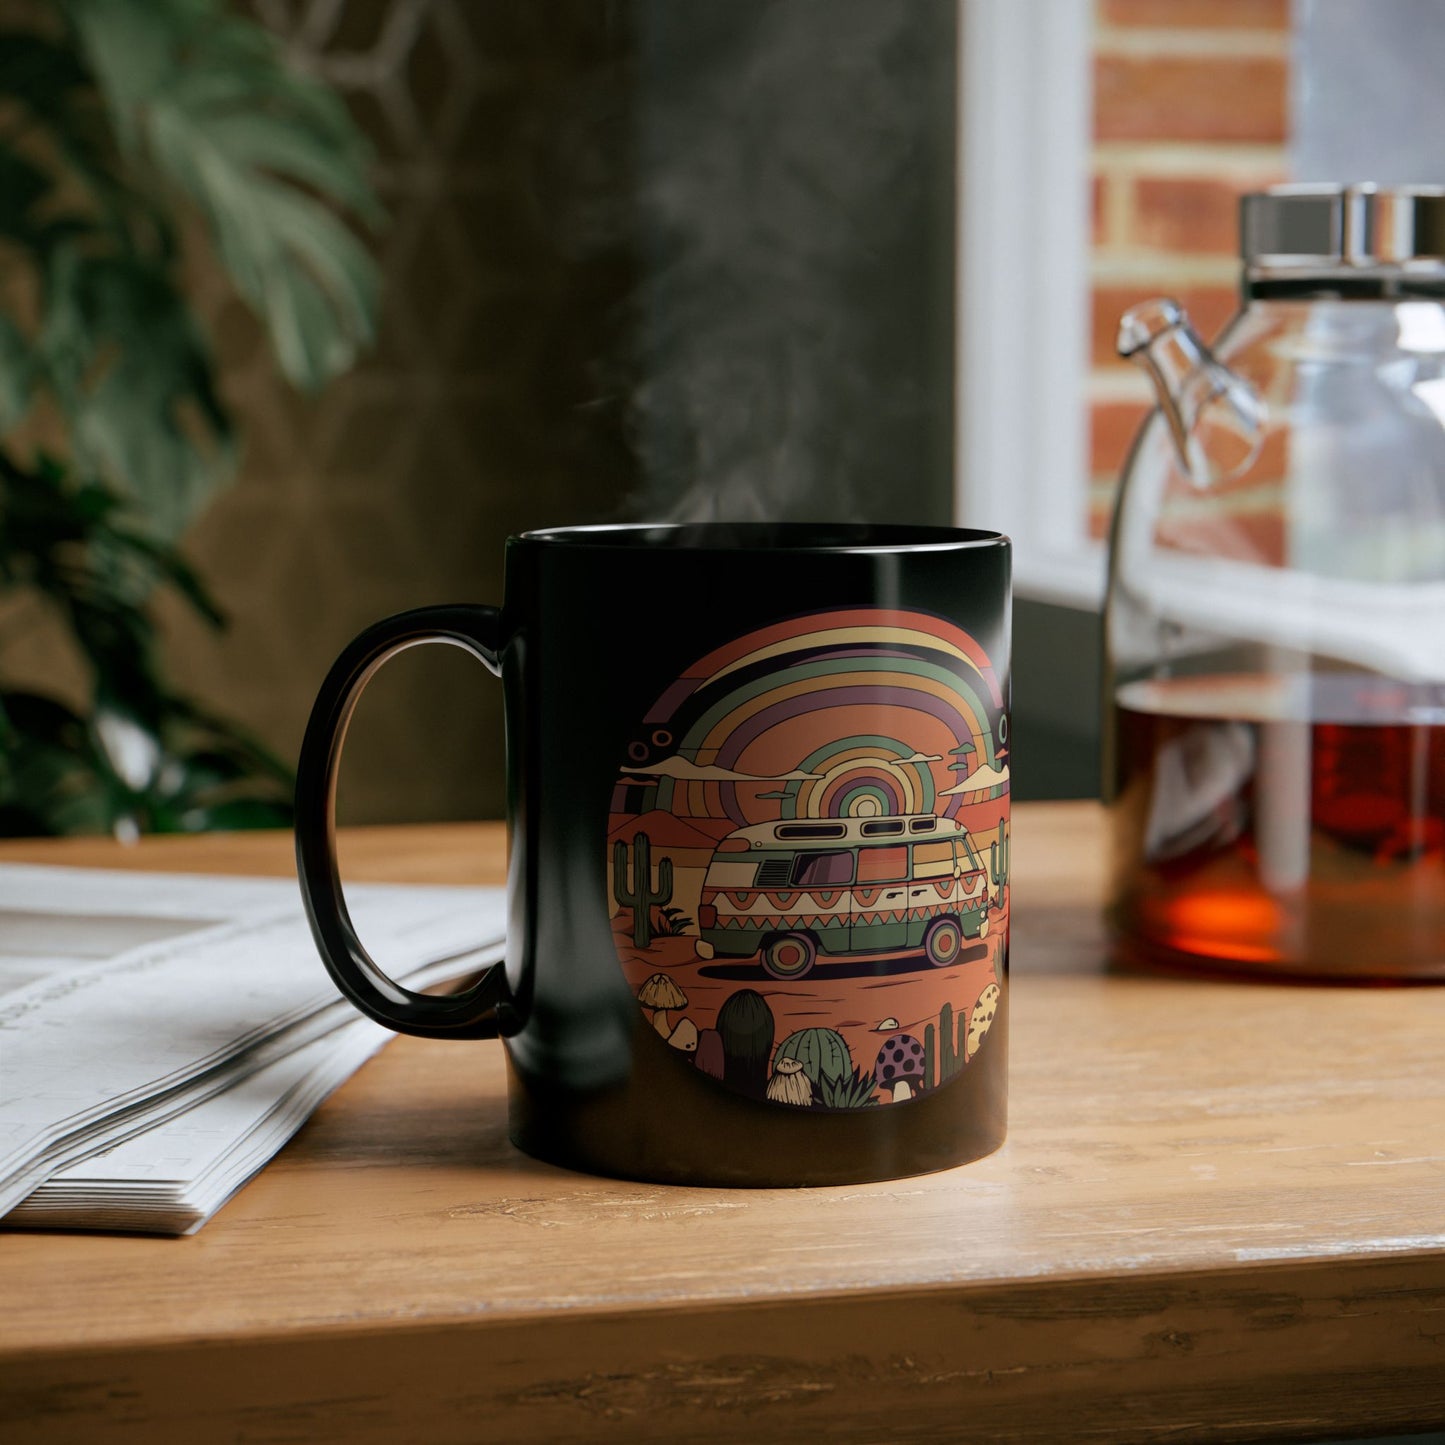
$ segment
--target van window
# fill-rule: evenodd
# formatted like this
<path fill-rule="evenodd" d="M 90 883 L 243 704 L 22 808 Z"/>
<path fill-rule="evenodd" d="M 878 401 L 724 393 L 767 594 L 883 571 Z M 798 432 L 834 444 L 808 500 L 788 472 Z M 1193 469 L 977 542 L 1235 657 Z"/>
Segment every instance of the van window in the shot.
<path fill-rule="evenodd" d="M 780 840 L 811 840 L 831 838 L 841 838 L 846 836 L 846 825 L 839 823 L 819 823 L 817 824 L 779 824 L 774 827 L 774 836 Z"/>
<path fill-rule="evenodd" d="M 903 832 L 903 820 L 887 820 L 862 823 L 861 830 L 862 836 L 895 835 Z"/>
<path fill-rule="evenodd" d="M 858 882 L 883 882 L 900 880 L 908 876 L 908 846 L 863 847 L 859 851 Z"/>
<path fill-rule="evenodd" d="M 916 844 L 914 848 L 914 875 L 919 878 L 951 877 L 954 872 L 954 854 L 952 845 L 947 839 Z"/>
<path fill-rule="evenodd" d="M 751 889 L 757 884 L 758 862 L 751 860 L 740 861 L 714 860 L 706 873 L 706 886 L 713 888 L 730 889 Z"/>
<path fill-rule="evenodd" d="M 853 871 L 853 855 L 849 850 L 805 854 L 798 857 L 794 866 L 792 881 L 794 887 L 811 888 L 841 885 L 852 881 Z"/>
<path fill-rule="evenodd" d="M 914 833 L 928 832 L 935 831 L 937 822 L 935 817 L 922 817 L 912 819 L 910 823 L 910 831 Z"/>

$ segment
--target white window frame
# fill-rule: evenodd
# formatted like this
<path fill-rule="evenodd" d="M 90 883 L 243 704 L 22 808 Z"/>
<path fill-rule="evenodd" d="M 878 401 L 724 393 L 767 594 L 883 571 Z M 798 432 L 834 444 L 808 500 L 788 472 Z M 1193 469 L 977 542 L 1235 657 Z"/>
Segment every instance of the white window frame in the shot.
<path fill-rule="evenodd" d="M 1014 541 L 1014 589 L 1019 596 L 1093 610 L 1102 605 L 1106 549 L 1088 536 L 1088 333 L 1092 100 L 1092 0 L 959 0 L 959 169 L 957 237 L 960 248 L 956 340 L 955 514 L 960 523 L 1007 532 Z"/>

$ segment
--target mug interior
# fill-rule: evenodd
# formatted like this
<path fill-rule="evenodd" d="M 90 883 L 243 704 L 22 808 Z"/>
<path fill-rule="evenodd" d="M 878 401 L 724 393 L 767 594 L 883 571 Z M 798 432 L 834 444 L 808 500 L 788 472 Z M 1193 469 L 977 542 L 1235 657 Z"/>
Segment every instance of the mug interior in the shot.
<path fill-rule="evenodd" d="M 897 552 L 985 548 L 1007 544 L 1003 534 L 983 530 L 938 526 L 859 523 L 762 523 L 705 522 L 668 524 L 638 523 L 565 527 L 530 531 L 521 535 L 519 541 L 556 546 L 616 549 L 790 552 Z"/>

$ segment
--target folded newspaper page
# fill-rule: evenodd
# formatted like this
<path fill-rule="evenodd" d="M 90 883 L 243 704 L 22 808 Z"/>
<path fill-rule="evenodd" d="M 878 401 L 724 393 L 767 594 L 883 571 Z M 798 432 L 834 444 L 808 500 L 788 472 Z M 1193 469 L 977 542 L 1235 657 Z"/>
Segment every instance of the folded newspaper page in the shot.
<path fill-rule="evenodd" d="M 282 1145 L 320 1101 L 390 1036 L 341 1001 L 316 955 L 294 882 L 3 865 L 0 875 L 0 1224 L 190 1232 L 199 1225 Z M 420 988 L 468 975 L 500 957 L 506 917 L 503 889 L 369 886 L 347 890 L 351 914 L 374 957 L 396 977 Z"/>

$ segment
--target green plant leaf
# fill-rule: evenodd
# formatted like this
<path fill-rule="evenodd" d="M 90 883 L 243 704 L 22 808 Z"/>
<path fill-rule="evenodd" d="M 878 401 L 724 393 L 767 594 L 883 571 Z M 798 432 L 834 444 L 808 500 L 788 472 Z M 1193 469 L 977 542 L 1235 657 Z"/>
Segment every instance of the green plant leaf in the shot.
<path fill-rule="evenodd" d="M 163 696 L 160 723 L 153 728 L 102 703 L 94 718 L 84 719 L 53 699 L 24 692 L 0 692 L 0 835 L 133 830 L 172 832 L 216 828 L 287 827 L 291 821 L 294 778 L 278 764 L 276 773 L 260 771 L 244 742 L 232 744 L 224 722 L 212 730 L 188 700 Z"/>
<path fill-rule="evenodd" d="M 38 228 L 32 212 L 39 202 L 51 192 L 51 180 L 47 174 L 11 149 L 0 148 L 0 236 L 27 246 L 32 245 Z"/>
<path fill-rule="evenodd" d="M 157 582 L 174 586 L 207 620 L 217 621 L 220 614 L 176 549 L 130 529 L 118 497 L 97 484 L 71 484 L 63 470 L 46 458 L 35 472 L 25 471 L 0 452 L 0 582 L 30 587 L 59 612 L 92 672 L 98 709 L 107 703 L 155 728 L 171 709 L 158 677 L 154 630 L 144 605 Z"/>
<path fill-rule="evenodd" d="M 38 117 L 54 118 L 68 102 L 67 93 L 75 88 L 87 86 L 89 77 L 73 49 L 37 33 L 20 30 L 0 32 L 0 94 L 10 97 Z"/>
<path fill-rule="evenodd" d="M 247 775 L 263 775 L 282 786 L 288 795 L 294 787 L 294 774 L 288 765 L 248 730 L 197 705 L 189 699 L 174 696 L 169 702 L 174 716 L 195 730 L 200 750 L 193 756 L 203 762 L 214 755 L 208 749 L 225 756 Z"/>
<path fill-rule="evenodd" d="M 0 689 L 0 831 L 51 832 L 282 825 L 289 820 L 293 782 L 289 767 L 250 735 L 172 691 L 164 678 L 148 598 L 157 585 L 171 588 L 205 619 L 219 625 L 221 613 L 172 540 L 233 468 L 235 447 L 206 342 L 181 293 L 176 202 L 194 204 L 237 291 L 261 316 L 285 374 L 299 386 L 318 386 L 350 365 L 372 338 L 378 304 L 376 265 L 341 213 L 368 224 L 381 216 L 367 176 L 369 155 L 343 104 L 324 84 L 290 69 L 275 37 L 219 0 L 42 0 L 0 30 L 0 237 L 29 264 L 38 283 L 39 321 L 0 314 L 0 430 L 23 424 L 41 396 L 57 407 L 69 452 L 63 461 L 39 451 L 22 461 L 0 446 L 0 587 L 26 589 L 58 612 L 92 676 L 92 698 L 84 716 L 51 698 Z"/>
<path fill-rule="evenodd" d="M 132 558 L 144 559 L 155 577 L 170 584 L 189 602 L 197 613 L 214 626 L 222 628 L 227 620 L 196 572 L 179 553 L 151 538 L 118 526 L 112 536 Z"/>
<path fill-rule="evenodd" d="M 380 213 L 366 174 L 367 151 L 338 100 L 318 82 L 288 68 L 275 38 L 252 23 L 229 15 L 216 0 L 61 0 L 108 101 L 122 145 L 138 154 L 201 209 L 234 285 L 264 319 L 280 365 L 294 385 L 314 389 L 346 369 L 373 339 L 377 302 L 376 267 L 371 257 L 328 207 L 341 207 L 368 221 Z"/>
<path fill-rule="evenodd" d="M 293 816 L 290 806 L 282 800 L 248 799 L 236 799 L 190 808 L 180 814 L 178 831 L 227 831 L 262 828 L 268 829 L 289 827 Z"/>
<path fill-rule="evenodd" d="M 152 204 L 120 171 L 119 158 L 106 114 L 91 77 L 74 47 L 36 33 L 19 29 L 0 32 L 0 95 L 16 110 L 16 124 L 3 151 L 10 171 L 0 192 L 0 207 L 12 213 L 37 204 L 45 206 L 45 215 L 26 217 L 23 226 L 5 228 L 7 234 L 40 255 L 79 232 L 107 231 L 136 247 L 141 234 L 159 251 L 169 255 L 173 249 L 169 225 Z M 38 162 L 44 182 L 44 192 L 17 189 L 20 168 Z M 42 135 L 44 144 L 32 145 L 26 146 Z"/>
<path fill-rule="evenodd" d="M 103 831 L 112 812 L 102 771 L 97 768 L 85 721 L 56 700 L 26 692 L 0 692 L 0 835 L 58 834 Z"/>
<path fill-rule="evenodd" d="M 20 421 L 28 409 L 34 374 L 34 364 L 29 346 L 20 331 L 8 317 L 0 313 L 0 431 L 8 430 Z"/>
<path fill-rule="evenodd" d="M 187 307 L 162 266 L 135 256 L 87 256 L 77 248 L 65 247 L 56 252 L 49 276 L 47 317 L 36 347 L 61 406 L 71 424 L 71 437 L 81 468 L 127 488 L 137 505 L 137 512 L 158 536 L 175 537 L 234 466 L 235 449 L 229 420 L 216 393 L 209 354 Z"/>

